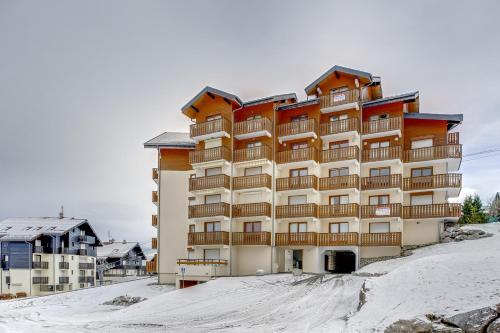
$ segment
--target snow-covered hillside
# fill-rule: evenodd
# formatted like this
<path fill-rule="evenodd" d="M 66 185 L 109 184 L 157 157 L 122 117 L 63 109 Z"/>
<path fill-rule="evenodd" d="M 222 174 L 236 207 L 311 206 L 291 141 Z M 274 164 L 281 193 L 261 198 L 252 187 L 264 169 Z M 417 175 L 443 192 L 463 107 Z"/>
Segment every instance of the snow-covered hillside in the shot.
<path fill-rule="evenodd" d="M 312 331 L 323 332 L 356 332 L 381 331 L 391 323 L 399 319 L 420 316 L 430 312 L 451 314 L 500 302 L 500 223 L 480 226 L 473 226 L 495 234 L 496 236 L 483 239 L 435 245 L 418 250 L 412 256 L 368 265 L 359 273 L 384 273 L 380 276 L 366 277 L 366 274 L 335 276 L 305 276 L 298 279 L 286 274 L 258 277 L 221 278 L 202 285 L 182 290 L 174 290 L 170 287 L 150 285 L 153 280 L 149 279 L 40 298 L 0 303 L 0 332 L 163 332 L 167 331 L 194 332 L 214 331 L 261 332 L 285 331 L 298 332 Z M 147 297 L 147 301 L 125 308 L 101 305 L 102 303 L 124 294 Z M 359 290 L 365 281 L 368 288 L 366 304 L 358 311 Z"/>

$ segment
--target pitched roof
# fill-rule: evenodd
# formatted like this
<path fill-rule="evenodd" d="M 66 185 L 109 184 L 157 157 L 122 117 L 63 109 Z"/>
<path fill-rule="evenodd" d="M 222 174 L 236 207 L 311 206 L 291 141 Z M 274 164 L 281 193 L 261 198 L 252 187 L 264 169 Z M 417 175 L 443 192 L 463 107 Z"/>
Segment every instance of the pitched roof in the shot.
<path fill-rule="evenodd" d="M 363 106 L 366 107 L 375 106 L 392 103 L 404 101 L 402 102 L 410 102 L 415 100 L 419 98 L 419 93 L 420 92 L 416 91 L 415 92 L 411 92 L 392 96 L 382 98 L 370 101 L 364 102 L 363 101 Z"/>
<path fill-rule="evenodd" d="M 142 255 L 146 260 L 143 250 L 138 242 L 121 242 L 117 241 L 115 242 L 102 245 L 104 246 L 97 247 L 97 258 L 121 258 L 128 254 L 132 250 L 136 247 L 138 247 L 138 251 L 139 255 Z"/>
<path fill-rule="evenodd" d="M 295 93 L 289 93 L 287 94 L 283 94 L 266 97 L 254 100 L 248 101 L 243 103 L 244 106 L 252 106 L 270 102 L 275 102 L 284 100 L 291 99 L 297 100 L 297 97 Z"/>
<path fill-rule="evenodd" d="M 0 241 L 30 241 L 42 235 L 62 235 L 70 230 L 83 224 L 87 224 L 94 234 L 96 238 L 96 245 L 100 245 L 101 242 L 93 229 L 86 219 L 65 218 L 47 217 L 37 218 L 30 217 L 26 218 L 9 218 L 0 222 Z"/>
<path fill-rule="evenodd" d="M 316 98 L 313 99 L 307 100 L 306 100 L 290 104 L 286 104 L 278 106 L 277 111 L 281 111 L 303 107 L 311 105 L 318 104 L 319 102 L 320 101 Z"/>
<path fill-rule="evenodd" d="M 152 139 L 143 144 L 145 148 L 157 148 L 161 147 L 170 148 L 195 148 L 195 143 L 190 137 L 189 133 L 175 132 L 165 132 Z"/>
<path fill-rule="evenodd" d="M 403 115 L 404 119 L 414 119 L 437 120 L 446 120 L 448 123 L 448 130 L 453 128 L 463 122 L 463 114 L 444 114 L 422 113 L 406 113 Z"/>
<path fill-rule="evenodd" d="M 240 106 L 244 105 L 243 104 L 243 103 L 240 99 L 240 98 L 233 94 L 225 92 L 209 86 L 206 86 L 188 102 L 181 109 L 184 114 L 188 109 L 192 107 L 195 102 L 200 99 L 203 95 L 208 94 L 216 95 L 222 97 L 231 101 L 234 102 Z"/>
<path fill-rule="evenodd" d="M 336 72 L 343 73 L 349 75 L 355 76 L 366 79 L 371 82 L 373 78 L 371 73 L 366 72 L 345 67 L 341 66 L 335 65 L 323 74 L 317 79 L 306 87 L 305 90 L 306 94 L 311 94 L 314 90 L 316 86 Z"/>

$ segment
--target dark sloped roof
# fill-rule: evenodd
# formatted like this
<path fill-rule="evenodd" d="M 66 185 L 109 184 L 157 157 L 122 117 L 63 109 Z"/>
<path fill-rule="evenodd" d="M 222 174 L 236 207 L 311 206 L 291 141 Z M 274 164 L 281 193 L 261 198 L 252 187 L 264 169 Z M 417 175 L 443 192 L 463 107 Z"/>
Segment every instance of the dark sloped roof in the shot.
<path fill-rule="evenodd" d="M 413 119 L 436 120 L 444 120 L 448 122 L 448 129 L 451 129 L 456 126 L 462 123 L 463 119 L 463 114 L 443 114 L 423 113 L 406 113 L 403 115 L 404 119 Z"/>
<path fill-rule="evenodd" d="M 371 83 L 372 79 L 372 74 L 370 73 L 345 67 L 341 66 L 335 65 L 327 71 L 317 79 L 306 87 L 305 90 L 306 94 L 310 94 L 313 89 L 319 84 L 331 75 L 336 72 L 342 73 L 359 77 L 368 79 Z"/>
<path fill-rule="evenodd" d="M 160 147 L 173 148 L 194 148 L 196 143 L 190 138 L 189 133 L 173 132 L 165 132 L 152 139 L 143 144 L 145 148 L 156 148 Z"/>
<path fill-rule="evenodd" d="M 386 104 L 403 101 L 404 102 L 410 102 L 415 100 L 419 97 L 419 93 L 420 92 L 416 91 L 415 92 L 405 93 L 403 94 L 386 97 L 371 101 L 364 102 L 363 105 L 365 107 L 376 106 Z"/>
<path fill-rule="evenodd" d="M 222 97 L 232 101 L 236 103 L 240 106 L 242 106 L 243 102 L 236 95 L 222 91 L 212 87 L 208 86 L 204 88 L 188 102 L 181 108 L 183 112 L 188 109 L 199 99 L 205 94 L 208 93 Z"/>
<path fill-rule="evenodd" d="M 248 101 L 243 103 L 244 106 L 252 106 L 270 102 L 275 102 L 284 100 L 291 99 L 297 100 L 297 97 L 295 93 L 289 93 L 287 94 L 283 94 L 266 97 L 254 100 Z"/>
<path fill-rule="evenodd" d="M 282 111 L 296 108 L 301 107 L 317 104 L 319 103 L 319 100 L 315 98 L 313 99 L 308 100 L 297 102 L 298 103 L 286 104 L 278 106 L 277 111 Z"/>

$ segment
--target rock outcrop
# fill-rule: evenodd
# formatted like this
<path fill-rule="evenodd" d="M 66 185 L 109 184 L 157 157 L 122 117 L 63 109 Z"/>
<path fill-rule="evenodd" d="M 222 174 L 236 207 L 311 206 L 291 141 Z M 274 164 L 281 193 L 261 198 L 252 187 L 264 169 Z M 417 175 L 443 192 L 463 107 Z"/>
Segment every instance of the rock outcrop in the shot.
<path fill-rule="evenodd" d="M 472 229 L 464 229 L 456 227 L 447 227 L 441 235 L 441 242 L 445 243 L 452 242 L 457 242 L 467 240 L 472 240 L 492 236 L 492 234 L 487 233 L 482 230 Z"/>

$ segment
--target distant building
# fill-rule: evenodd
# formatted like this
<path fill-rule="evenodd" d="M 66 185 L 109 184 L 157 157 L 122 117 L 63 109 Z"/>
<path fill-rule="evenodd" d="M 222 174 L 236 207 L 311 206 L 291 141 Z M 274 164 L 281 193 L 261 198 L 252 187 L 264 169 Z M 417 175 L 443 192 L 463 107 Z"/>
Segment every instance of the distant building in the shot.
<path fill-rule="evenodd" d="M 96 246 L 100 246 L 101 242 L 87 219 L 66 218 L 62 216 L 58 218 L 49 217 L 39 218 L 9 218 L 0 222 L 0 294 L 8 294 L 25 293 L 29 296 L 43 295 L 56 292 L 74 290 L 95 285 Z"/>
<path fill-rule="evenodd" d="M 104 268 L 104 277 L 140 276 L 145 275 L 146 271 L 145 261 L 146 257 L 139 243 L 137 242 L 128 242 L 124 241 L 120 242 L 111 241 L 103 244 L 103 246 L 97 248 L 97 255 L 99 262 Z"/>
<path fill-rule="evenodd" d="M 497 220 L 499 220 L 500 218 L 500 194 L 497 192 L 495 196 L 490 205 L 489 210 L 489 214 Z"/>

